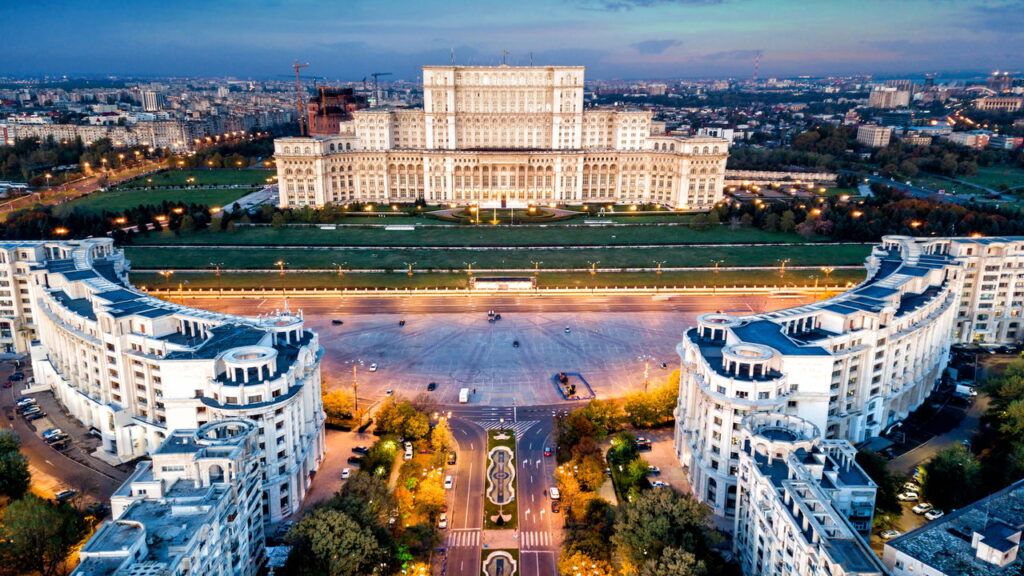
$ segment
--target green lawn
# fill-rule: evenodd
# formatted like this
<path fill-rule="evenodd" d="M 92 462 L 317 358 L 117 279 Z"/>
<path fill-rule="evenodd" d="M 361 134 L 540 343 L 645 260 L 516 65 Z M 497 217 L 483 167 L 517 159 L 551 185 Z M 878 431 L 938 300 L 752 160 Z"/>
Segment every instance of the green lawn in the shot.
<path fill-rule="evenodd" d="M 685 226 L 632 226 L 624 227 L 602 226 L 561 226 L 541 227 L 530 226 L 466 228 L 452 226 L 399 231 L 380 228 L 360 228 L 344 227 L 326 231 L 316 227 L 285 227 L 281 228 L 261 227 L 244 227 L 232 232 L 219 232 L 203 231 L 177 236 L 170 232 L 153 234 L 135 239 L 135 244 L 244 245 L 304 246 L 309 245 L 336 246 L 525 246 L 552 245 L 556 246 L 665 244 L 678 243 L 751 243 L 811 242 L 796 234 L 772 233 L 753 228 L 730 229 L 726 226 L 720 226 L 712 230 L 697 231 Z"/>
<path fill-rule="evenodd" d="M 804 245 L 788 246 L 783 250 L 775 246 L 712 246 L 680 248 L 594 248 L 572 249 L 496 250 L 392 248 L 385 250 L 362 250 L 341 248 L 295 249 L 171 247 L 125 246 L 126 255 L 138 269 L 210 268 L 209 262 L 221 262 L 228 268 L 251 269 L 275 269 L 279 261 L 285 262 L 285 269 L 336 269 L 334 262 L 349 269 L 366 269 L 403 270 L 411 264 L 417 269 L 456 270 L 467 268 L 466 263 L 473 263 L 474 269 L 531 269 L 537 261 L 542 269 L 587 268 L 593 263 L 599 268 L 657 267 L 657 261 L 666 267 L 714 267 L 714 260 L 725 266 L 775 266 L 781 256 L 787 257 L 789 266 L 828 265 L 860 265 L 870 252 L 870 245 Z"/>
<path fill-rule="evenodd" d="M 519 478 L 514 478 L 515 496 L 510 503 L 500 507 L 502 514 L 511 514 L 511 520 L 500 525 L 490 520 L 499 513 L 499 507 L 490 501 L 486 495 L 487 485 L 485 479 L 485 492 L 482 496 L 484 500 L 484 529 L 516 529 L 518 520 L 517 501 L 519 492 L 517 487 Z M 509 438 L 500 440 L 495 437 L 502 431 L 490 430 L 488 434 L 488 453 L 493 449 L 500 446 L 508 447 L 513 452 L 512 467 L 518 474 L 518 462 L 515 456 L 516 451 L 515 432 L 510 430 L 504 431 Z M 485 468 L 490 466 L 490 461 L 486 460 Z"/>
<path fill-rule="evenodd" d="M 468 275 L 456 273 L 432 273 L 416 274 L 411 277 L 401 273 L 383 274 L 346 274 L 340 277 L 331 273 L 294 273 L 283 276 L 271 273 L 226 273 L 219 277 L 212 273 L 178 273 L 166 279 L 154 272 L 132 272 L 130 278 L 136 286 L 162 289 L 171 288 L 176 290 L 181 282 L 183 287 L 200 289 L 311 288 L 468 288 Z M 770 285 L 782 287 L 812 285 L 814 281 L 809 273 L 791 271 L 780 277 L 776 271 L 725 271 L 715 274 L 709 271 L 650 273 L 542 273 L 538 275 L 538 287 L 546 288 L 585 287 L 590 288 L 634 286 L 638 287 Z M 828 284 L 844 286 L 849 282 L 857 283 L 865 279 L 865 273 L 860 270 L 837 270 L 831 273 Z M 821 276 L 818 281 L 824 286 L 826 280 Z"/>
<path fill-rule="evenodd" d="M 988 167 L 979 167 L 976 175 L 962 178 L 966 180 L 984 186 L 998 190 L 1001 184 L 1005 184 L 1011 188 L 1024 186 L 1024 169 L 1008 166 L 990 166 Z"/>
<path fill-rule="evenodd" d="M 78 211 L 95 214 L 107 211 L 118 213 L 137 206 L 147 204 L 158 205 L 164 201 L 203 204 L 211 206 L 221 206 L 228 204 L 249 193 L 247 189 L 205 189 L 185 190 L 177 189 L 155 190 L 123 190 L 115 189 L 104 192 L 98 192 L 84 196 L 56 207 L 54 212 L 58 216 L 65 216 L 73 211 Z"/>
<path fill-rule="evenodd" d="M 277 174 L 275 170 L 255 170 L 211 169 L 213 170 L 168 170 L 122 183 L 121 187 L 179 187 L 188 184 L 201 186 L 206 185 L 244 185 L 261 186 L 267 184 L 266 179 Z M 188 178 L 195 178 L 194 182 L 188 182 Z"/>
<path fill-rule="evenodd" d="M 840 196 L 845 195 L 854 196 L 858 196 L 859 192 L 857 188 L 848 188 L 835 187 L 826 189 L 825 196 Z"/>

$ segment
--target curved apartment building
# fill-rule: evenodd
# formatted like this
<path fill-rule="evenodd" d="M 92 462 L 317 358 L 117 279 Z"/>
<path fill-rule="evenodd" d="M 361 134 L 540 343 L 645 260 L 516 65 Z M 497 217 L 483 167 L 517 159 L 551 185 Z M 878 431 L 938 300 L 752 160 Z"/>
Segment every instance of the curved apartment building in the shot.
<path fill-rule="evenodd" d="M 741 421 L 750 414 L 767 413 L 800 417 L 821 430 L 825 439 L 844 439 L 856 443 L 877 435 L 918 407 L 933 389 L 947 363 L 949 348 L 954 341 L 1010 342 L 1020 338 L 1021 315 L 1024 310 L 1024 238 L 916 238 L 887 235 L 867 259 L 868 279 L 853 289 L 828 300 L 768 313 L 744 316 L 713 313 L 700 316 L 696 327 L 688 329 L 677 349 L 681 358 L 680 396 L 676 411 L 675 449 L 682 465 L 687 468 L 694 493 L 720 516 L 734 517 L 741 451 Z"/>
<path fill-rule="evenodd" d="M 58 242 L 0 242 L 0 255 L 20 288 L 15 296 L 29 306 L 17 320 L 17 329 L 31 335 L 31 355 L 35 378 L 34 389 L 51 389 L 65 408 L 103 440 L 97 455 L 114 462 L 124 462 L 152 453 L 177 429 L 197 429 L 215 421 L 242 418 L 255 422 L 264 497 L 264 517 L 274 522 L 296 510 L 325 452 L 319 365 L 323 353 L 316 334 L 304 328 L 302 315 L 283 312 L 256 318 L 208 312 L 153 298 L 133 288 L 125 278 L 129 263 L 109 238 Z"/>

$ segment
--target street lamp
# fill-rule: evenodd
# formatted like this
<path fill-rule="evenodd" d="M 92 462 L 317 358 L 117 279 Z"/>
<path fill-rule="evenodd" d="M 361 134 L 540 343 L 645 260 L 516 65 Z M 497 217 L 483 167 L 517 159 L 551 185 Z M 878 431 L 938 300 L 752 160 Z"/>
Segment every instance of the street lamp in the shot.
<path fill-rule="evenodd" d="M 279 274 L 284 277 L 285 273 L 284 270 L 284 266 L 288 264 L 288 263 L 282 260 L 278 261 L 274 263 L 279 267 Z"/>
<path fill-rule="evenodd" d="M 787 258 L 788 259 L 778 259 L 777 262 L 779 262 L 780 266 L 780 276 L 784 276 L 785 272 L 785 268 L 786 264 L 791 260 Z"/>
<path fill-rule="evenodd" d="M 539 275 L 539 265 L 543 263 L 543 261 L 531 261 L 535 268 L 534 275 Z"/>
<path fill-rule="evenodd" d="M 415 266 L 416 262 L 408 263 L 410 262 L 404 262 L 408 269 L 406 274 L 410 277 L 412 277 L 414 273 L 413 270 L 413 266 Z"/>
<path fill-rule="evenodd" d="M 834 270 L 834 267 L 822 267 L 821 270 L 825 275 L 826 279 L 826 282 L 828 282 L 830 275 Z"/>
<path fill-rule="evenodd" d="M 165 285 L 169 285 L 169 279 L 171 275 L 173 275 L 174 271 L 170 270 L 162 270 L 157 273 L 159 274 L 165 278 Z"/>
<path fill-rule="evenodd" d="M 339 277 L 343 276 L 343 266 L 347 264 L 347 260 L 346 262 L 340 263 L 332 262 L 332 265 L 337 267 L 338 273 L 337 273 Z"/>
<path fill-rule="evenodd" d="M 464 260 L 463 264 L 467 267 L 467 275 L 472 275 L 472 266 L 477 263 L 475 262 L 465 262 Z"/>
<path fill-rule="evenodd" d="M 713 273 L 716 274 L 719 272 L 719 265 L 725 261 L 724 259 L 711 259 L 710 261 L 713 265 L 714 269 Z"/>
<path fill-rule="evenodd" d="M 596 273 L 596 265 L 600 263 L 599 259 L 598 261 L 588 261 L 588 263 L 591 267 L 590 272 L 592 276 L 597 274 Z"/>
<path fill-rule="evenodd" d="M 668 261 L 660 261 L 654 260 L 656 261 L 652 261 L 657 265 L 657 269 L 656 274 L 661 275 L 662 273 L 662 265 Z"/>
<path fill-rule="evenodd" d="M 52 174 L 48 172 L 44 176 L 46 180 L 46 186 L 49 190 L 50 186 L 50 182 L 52 177 Z"/>

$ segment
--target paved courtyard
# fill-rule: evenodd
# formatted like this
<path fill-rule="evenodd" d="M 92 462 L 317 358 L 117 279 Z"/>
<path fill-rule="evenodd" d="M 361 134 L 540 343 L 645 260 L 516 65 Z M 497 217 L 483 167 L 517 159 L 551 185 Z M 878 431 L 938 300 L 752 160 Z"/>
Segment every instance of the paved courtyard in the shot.
<path fill-rule="evenodd" d="M 551 379 L 559 372 L 578 372 L 586 378 L 599 398 L 621 395 L 643 387 L 644 355 L 649 357 L 649 380 L 653 385 L 663 381 L 678 364 L 675 348 L 684 329 L 692 323 L 692 315 L 676 312 L 634 312 L 624 313 L 586 312 L 582 313 L 503 313 L 501 320 L 491 323 L 483 313 L 460 313 L 413 315 L 344 315 L 344 325 L 335 326 L 325 317 L 306 317 L 311 327 L 318 331 L 326 352 L 323 364 L 323 377 L 329 388 L 352 386 L 352 365 L 356 365 L 360 397 L 376 398 L 387 389 L 409 397 L 425 391 L 428 383 L 436 382 L 439 388 L 431 394 L 440 404 L 456 404 L 460 387 L 476 389 L 470 404 L 493 405 L 523 405 L 553 403 L 562 400 Z M 375 373 L 368 370 L 374 362 L 379 367 Z"/>

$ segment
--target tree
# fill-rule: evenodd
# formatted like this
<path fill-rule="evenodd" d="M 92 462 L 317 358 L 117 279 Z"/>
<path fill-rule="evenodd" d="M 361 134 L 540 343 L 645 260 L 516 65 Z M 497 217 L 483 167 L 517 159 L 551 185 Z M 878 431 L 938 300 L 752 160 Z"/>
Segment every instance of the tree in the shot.
<path fill-rule="evenodd" d="M 32 494 L 11 503 L 4 512 L 0 530 L 7 544 L 3 551 L 5 556 L 0 563 L 13 567 L 22 572 L 38 572 L 43 576 L 55 576 L 61 572 L 61 568 L 73 546 L 85 536 L 86 528 L 84 520 L 78 511 L 66 505 L 55 505 Z"/>
<path fill-rule="evenodd" d="M 452 439 L 450 429 L 446 418 L 442 418 L 434 427 L 431 433 L 431 444 L 433 449 L 438 452 L 447 452 L 452 443 Z"/>
<path fill-rule="evenodd" d="M 294 546 L 287 562 L 293 573 L 306 574 L 322 574 L 326 576 L 355 576 L 371 573 L 378 562 L 385 556 L 385 552 L 380 546 L 369 527 L 361 525 L 343 512 L 325 507 L 313 511 L 297 523 L 288 534 L 288 542 Z"/>
<path fill-rule="evenodd" d="M 0 430 L 0 493 L 14 500 L 21 498 L 25 494 L 29 487 L 31 479 L 27 459 L 19 452 L 20 440 L 13 430 Z"/>
<path fill-rule="evenodd" d="M 695 555 L 679 548 L 670 547 L 665 549 L 659 558 L 649 560 L 642 565 L 639 576 L 662 576 L 666 575 L 679 576 L 705 576 L 708 572 L 707 567 L 703 561 L 697 559 Z"/>
<path fill-rule="evenodd" d="M 276 212 L 272 217 L 271 224 L 273 228 L 281 228 L 284 226 L 285 222 L 284 216 L 280 212 Z"/>
<path fill-rule="evenodd" d="M 912 178 L 918 175 L 919 169 L 917 165 L 913 162 L 908 159 L 901 162 L 899 166 L 899 172 L 905 177 Z"/>
<path fill-rule="evenodd" d="M 218 215 L 211 218 L 209 226 L 209 230 L 217 232 L 223 230 L 223 216 Z"/>
<path fill-rule="evenodd" d="M 637 567 L 642 566 L 648 557 L 661 557 L 665 549 L 672 547 L 694 553 L 699 559 L 710 553 L 704 532 L 710 528 L 710 509 L 689 495 L 683 495 L 667 488 L 640 492 L 631 502 L 625 502 L 620 508 L 612 541 L 625 564 Z"/>
<path fill-rule="evenodd" d="M 195 219 L 190 215 L 185 215 L 182 219 L 179 228 L 181 231 L 188 232 L 195 230 L 196 226 Z"/>
<path fill-rule="evenodd" d="M 878 486 L 875 503 L 876 509 L 879 513 L 901 515 L 902 507 L 896 497 L 901 487 L 901 480 L 891 474 L 888 468 L 888 461 L 878 453 L 870 450 L 861 450 L 857 453 L 856 461 L 866 473 Z"/>
<path fill-rule="evenodd" d="M 638 428 L 650 428 L 664 424 L 671 421 L 678 398 L 679 371 L 675 370 L 667 382 L 648 392 L 636 392 L 626 397 L 624 404 L 624 409 L 627 419 L 632 426 Z"/>
<path fill-rule="evenodd" d="M 978 499 L 982 494 L 982 480 L 980 463 L 963 447 L 955 447 L 939 451 L 925 466 L 925 481 L 922 487 L 924 495 L 936 508 L 947 510 L 958 509 Z M 956 487 L 955 491 L 949 488 Z"/>
<path fill-rule="evenodd" d="M 323 392 L 322 397 L 323 409 L 327 419 L 327 423 L 335 426 L 341 425 L 347 420 L 351 419 L 354 402 L 352 395 L 342 390 L 334 390 L 329 392 Z"/>
<path fill-rule="evenodd" d="M 786 233 L 794 232 L 796 224 L 794 211 L 790 210 L 787 210 L 782 213 L 779 225 L 779 231 Z"/>
<path fill-rule="evenodd" d="M 564 575 L 609 576 L 616 576 L 616 572 L 612 565 L 607 561 L 591 557 L 581 552 L 567 552 L 563 551 L 560 555 L 557 564 L 558 573 Z"/>
<path fill-rule="evenodd" d="M 705 231 L 711 228 L 711 223 L 707 214 L 703 213 L 699 213 L 694 216 L 690 222 L 690 228 L 697 231 Z"/>
<path fill-rule="evenodd" d="M 774 213 L 769 213 L 765 218 L 763 229 L 768 232 L 778 232 L 780 224 L 780 216 Z"/>

